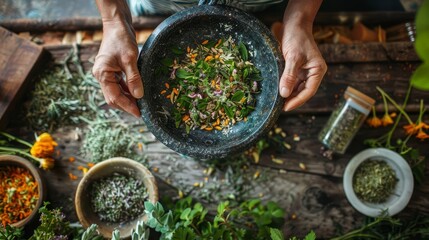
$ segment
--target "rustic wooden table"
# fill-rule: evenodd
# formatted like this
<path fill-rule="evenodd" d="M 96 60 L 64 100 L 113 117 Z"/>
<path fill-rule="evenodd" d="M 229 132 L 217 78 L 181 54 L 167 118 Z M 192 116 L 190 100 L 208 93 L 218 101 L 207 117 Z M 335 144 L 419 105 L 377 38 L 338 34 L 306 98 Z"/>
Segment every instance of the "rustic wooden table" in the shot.
<path fill-rule="evenodd" d="M 286 211 L 284 230 L 285 234 L 302 236 L 314 229 L 319 238 L 327 238 L 338 235 L 340 231 L 346 232 L 361 225 L 364 217 L 349 204 L 344 194 L 342 180 L 344 170 L 348 162 L 354 155 L 368 147 L 363 144 L 364 139 L 380 136 L 386 132 L 386 128 L 374 129 L 364 125 L 358 133 L 344 156 L 335 154 L 331 160 L 322 155 L 322 146 L 317 139 L 317 135 L 327 120 L 335 104 L 342 95 L 347 86 L 351 86 L 377 99 L 376 108 L 379 113 L 383 113 L 383 103 L 374 86 L 379 86 L 401 103 L 407 89 L 411 74 L 420 63 L 412 44 L 407 42 L 383 44 L 375 43 L 345 45 L 323 44 L 319 47 L 328 65 L 328 71 L 316 95 L 307 103 L 295 111 L 281 115 L 277 124 L 287 135 L 284 141 L 291 146 L 290 150 L 271 148 L 264 152 L 259 163 L 251 163 L 243 174 L 253 177 L 256 172 L 260 173 L 259 177 L 247 185 L 249 196 L 278 202 Z M 177 199 L 179 190 L 205 202 L 209 208 L 216 205 L 216 196 L 211 203 L 204 196 L 213 191 L 213 186 L 221 186 L 219 194 L 225 197 L 238 189 L 230 189 L 234 183 L 229 182 L 228 170 L 218 169 L 208 177 L 205 171 L 210 164 L 199 160 L 186 158 L 175 153 L 157 141 L 146 129 L 142 134 L 153 141 L 146 145 L 142 153 L 147 156 L 149 165 L 158 180 L 161 197 Z M 47 179 L 48 199 L 54 207 L 62 207 L 70 221 L 77 221 L 74 208 L 74 193 L 82 175 L 77 166 L 86 165 L 87 160 L 80 157 L 79 148 L 82 142 L 74 137 L 80 131 L 74 126 L 59 129 L 53 133 L 59 144 L 60 154 L 52 171 L 43 172 L 43 176 Z M 398 216 L 407 217 L 419 212 L 429 214 L 427 207 L 429 200 L 429 179 L 421 185 L 415 187 L 413 196 L 407 208 Z M 92 67 L 92 61 L 99 48 L 98 44 L 80 45 L 80 58 L 86 71 Z M 406 109 L 416 117 L 419 107 L 419 99 L 424 99 L 428 108 L 429 96 L 426 92 L 414 90 Z M 69 52 L 72 46 L 66 45 L 44 47 L 51 54 L 52 60 L 62 60 Z M 427 142 L 415 141 L 411 145 L 419 148 L 423 156 L 429 156 L 429 149 Z M 11 122 L 10 130 L 21 135 L 32 135 L 21 126 L 16 126 Z M 76 28 L 76 24 L 47 24 L 45 31 L 57 26 Z M 69 173 L 79 176 L 77 180 L 70 180 Z M 124 117 L 143 124 L 142 120 L 132 119 L 129 115 Z M 76 161 L 72 163 L 68 162 L 69 157 L 75 157 Z M 396 20 L 409 20 L 409 15 Z M 201 182 L 205 183 L 202 187 L 193 185 Z M 92 28 L 100 28 L 97 21 Z M 34 24 L 33 20 L 22 25 Z M 429 167 L 424 173 L 428 175 Z M 382 19 L 377 15 L 377 21 Z"/>
<path fill-rule="evenodd" d="M 271 200 L 279 203 L 286 211 L 284 233 L 302 236 L 314 229 L 319 238 L 327 238 L 337 235 L 340 230 L 346 232 L 362 224 L 364 216 L 357 212 L 348 202 L 343 191 L 342 176 L 348 161 L 358 152 L 367 148 L 362 141 L 367 138 L 380 136 L 388 129 L 384 128 L 372 129 L 365 125 L 358 133 L 345 155 L 334 155 L 332 160 L 322 156 L 321 145 L 317 139 L 317 134 L 326 122 L 333 107 L 347 86 L 352 86 L 377 99 L 377 109 L 381 112 L 382 102 L 374 87 L 378 85 L 400 101 L 405 93 L 411 73 L 419 63 L 411 43 L 398 43 L 376 44 L 337 45 L 327 44 L 319 46 L 328 64 L 329 69 L 319 90 L 312 100 L 298 110 L 282 115 L 276 124 L 287 134 L 285 141 L 292 149 L 280 151 L 272 148 L 264 152 L 259 163 L 252 163 L 244 173 L 252 178 L 256 172 L 260 172 L 260 177 L 250 182 L 248 195 L 266 201 Z M 142 134 L 153 141 L 145 146 L 142 154 L 147 155 L 149 166 L 157 177 L 161 197 L 177 199 L 179 190 L 205 202 L 210 207 L 216 206 L 216 196 L 211 203 L 202 197 L 216 185 L 221 185 L 220 196 L 226 197 L 235 190 L 228 187 L 234 184 L 229 182 L 227 171 L 217 170 L 209 177 L 204 170 L 208 167 L 209 163 L 180 156 L 157 141 L 146 129 Z M 64 127 L 53 133 L 59 144 L 60 154 L 52 171 L 43 172 L 48 188 L 48 200 L 56 207 L 62 207 L 71 222 L 77 221 L 74 209 L 73 196 L 82 174 L 77 167 L 86 165 L 87 160 L 80 157 L 79 148 L 82 140 L 76 140 L 77 127 Z M 406 210 L 400 215 L 407 216 L 419 212 L 429 213 L 427 209 L 429 198 L 428 179 L 424 184 L 416 187 L 412 198 Z M 86 70 L 91 68 L 91 61 L 97 52 L 99 45 L 80 45 L 80 57 Z M 428 94 L 420 91 L 413 91 L 407 110 L 415 114 L 418 108 L 418 99 L 424 99 L 429 102 Z M 72 46 L 62 46 L 45 47 L 54 60 L 63 59 Z M 422 155 L 429 156 L 428 142 L 414 141 L 413 145 L 420 148 Z M 12 130 L 21 134 L 29 134 L 19 127 L 12 124 Z M 77 180 L 70 180 L 69 173 L 79 176 Z M 125 114 L 124 117 L 143 124 L 142 120 L 133 119 Z M 68 157 L 75 157 L 76 161 L 72 163 L 68 162 Z M 204 186 L 193 186 L 204 181 Z"/>

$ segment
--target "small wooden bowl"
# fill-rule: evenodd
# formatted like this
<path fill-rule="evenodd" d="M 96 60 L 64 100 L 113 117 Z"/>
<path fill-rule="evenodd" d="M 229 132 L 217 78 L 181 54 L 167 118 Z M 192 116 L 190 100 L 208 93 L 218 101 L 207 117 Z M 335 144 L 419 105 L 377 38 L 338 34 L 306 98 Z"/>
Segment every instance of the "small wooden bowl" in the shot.
<path fill-rule="evenodd" d="M 35 166 L 28 160 L 19 156 L 13 155 L 0 155 L 0 167 L 13 166 L 20 167 L 28 170 L 34 178 L 38 185 L 38 191 L 39 197 L 34 208 L 31 213 L 28 217 L 10 225 L 16 227 L 24 227 L 28 223 L 32 221 L 38 214 L 38 210 L 41 206 L 43 202 L 46 198 L 46 189 L 44 181 L 40 173 L 39 169 Z"/>
<path fill-rule="evenodd" d="M 146 220 L 146 215 L 142 214 L 135 219 L 126 222 L 116 223 L 106 222 L 99 219 L 97 213 L 93 212 L 91 205 L 90 186 L 91 188 L 92 183 L 100 179 L 110 176 L 114 173 L 119 173 L 126 176 L 131 176 L 142 181 L 148 192 L 148 200 L 155 204 L 158 200 L 158 188 L 154 177 L 149 170 L 140 163 L 137 162 L 128 158 L 116 157 L 101 162 L 92 167 L 84 176 L 81 180 L 77 188 L 75 196 L 75 207 L 78 218 L 84 228 L 88 228 L 92 224 L 97 224 L 98 230 L 103 237 L 111 239 L 112 233 L 117 228 L 120 232 L 121 238 L 127 238 L 131 236 L 132 230 L 140 220 Z"/>

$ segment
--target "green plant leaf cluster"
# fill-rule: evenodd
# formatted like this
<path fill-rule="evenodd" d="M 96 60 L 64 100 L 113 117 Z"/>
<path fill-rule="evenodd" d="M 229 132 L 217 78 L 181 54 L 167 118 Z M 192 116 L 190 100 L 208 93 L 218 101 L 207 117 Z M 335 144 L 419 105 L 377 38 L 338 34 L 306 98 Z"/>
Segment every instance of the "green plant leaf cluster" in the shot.
<path fill-rule="evenodd" d="M 145 202 L 145 212 L 148 216 L 147 225 L 156 231 L 161 233 L 161 239 L 179 239 L 183 240 L 206 239 L 270 239 L 270 228 L 276 227 L 280 227 L 283 222 L 284 212 L 277 204 L 270 202 L 264 205 L 260 200 L 256 199 L 246 201 L 238 205 L 232 206 L 229 201 L 225 201 L 218 204 L 215 216 L 208 216 L 208 210 L 200 203 L 194 203 L 189 196 L 177 202 L 172 210 L 166 212 L 160 203 L 153 204 L 150 202 Z"/>
<path fill-rule="evenodd" d="M 427 0 L 422 3 L 417 13 L 415 22 L 416 24 L 416 34 L 415 49 L 417 53 L 423 62 L 420 66 L 416 69 L 411 78 L 411 83 L 415 88 L 423 90 L 429 90 L 429 28 L 429 1 Z"/>
<path fill-rule="evenodd" d="M 67 235 L 71 233 L 70 223 L 65 220 L 65 216 L 60 209 L 56 209 L 50 210 L 46 207 L 50 204 L 45 202 L 43 206 L 39 209 L 39 213 L 41 214 L 40 219 L 40 224 L 35 230 L 33 235 L 28 240 L 44 240 L 59 239 L 57 240 L 64 239 L 68 239 Z"/>
<path fill-rule="evenodd" d="M 16 240 L 21 238 L 23 234 L 23 229 L 21 228 L 11 227 L 13 226 L 7 225 L 4 229 L 2 225 L 0 225 L 0 239 L 5 240 Z"/>

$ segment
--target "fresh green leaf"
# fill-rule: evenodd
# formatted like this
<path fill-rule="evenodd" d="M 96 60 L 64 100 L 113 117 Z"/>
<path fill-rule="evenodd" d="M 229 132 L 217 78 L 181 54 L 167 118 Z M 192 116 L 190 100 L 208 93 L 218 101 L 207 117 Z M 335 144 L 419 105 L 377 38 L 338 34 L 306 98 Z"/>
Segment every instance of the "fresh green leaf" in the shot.
<path fill-rule="evenodd" d="M 238 48 L 239 51 L 243 60 L 246 61 L 248 60 L 248 53 L 247 49 L 243 43 L 241 42 L 240 41 Z"/>
<path fill-rule="evenodd" d="M 169 58 L 165 58 L 161 60 L 161 62 L 164 66 L 169 67 L 173 65 L 173 60 Z"/>
<path fill-rule="evenodd" d="M 181 213 L 180 218 L 180 219 L 184 220 L 188 219 L 189 213 L 190 215 L 191 209 L 189 208 L 187 208 Z"/>
<path fill-rule="evenodd" d="M 231 100 L 235 102 L 239 102 L 244 96 L 245 95 L 243 91 L 240 90 L 236 92 L 235 93 L 232 97 Z"/>
<path fill-rule="evenodd" d="M 278 229 L 274 228 L 270 228 L 270 234 L 271 240 L 284 240 L 284 236 L 282 232 Z"/>
<path fill-rule="evenodd" d="M 423 1 L 416 14 L 416 16 L 415 20 L 417 35 L 416 33 L 417 39 L 421 33 L 422 35 L 422 32 L 426 32 L 429 31 L 429 1 L 425 0 L 427 1 Z"/>
<path fill-rule="evenodd" d="M 173 234 L 172 240 L 193 240 L 197 239 L 197 235 L 195 233 L 192 228 L 183 227 L 179 227 Z"/>
<path fill-rule="evenodd" d="M 427 30 L 423 31 L 420 32 L 416 37 L 415 45 L 415 49 L 419 57 L 426 63 L 423 64 L 428 64 L 429 60 L 429 27 Z"/>
<path fill-rule="evenodd" d="M 189 77 L 193 76 L 193 74 L 183 69 L 177 69 L 176 72 L 176 77 L 183 79 L 189 78 Z"/>
<path fill-rule="evenodd" d="M 418 89 L 428 91 L 429 89 L 429 62 L 426 62 L 418 67 L 415 71 L 411 77 L 411 82 L 412 86 Z"/>
<path fill-rule="evenodd" d="M 231 107 L 229 107 L 225 104 L 224 106 L 225 112 L 229 118 L 233 118 L 234 117 L 234 113 Z"/>
<path fill-rule="evenodd" d="M 316 238 L 316 236 L 315 232 L 311 230 L 310 233 L 309 233 L 305 236 L 304 240 L 315 240 Z"/>

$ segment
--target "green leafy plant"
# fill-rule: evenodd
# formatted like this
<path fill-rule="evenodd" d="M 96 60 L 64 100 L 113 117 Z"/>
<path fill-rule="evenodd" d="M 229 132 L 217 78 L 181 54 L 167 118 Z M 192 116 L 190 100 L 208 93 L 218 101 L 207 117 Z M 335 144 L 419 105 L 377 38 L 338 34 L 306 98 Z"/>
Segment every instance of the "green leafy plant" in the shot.
<path fill-rule="evenodd" d="M 203 207 L 201 203 L 194 203 L 190 197 L 178 201 L 175 205 L 173 210 L 166 212 L 163 206 L 158 201 L 155 205 L 150 202 L 145 202 L 145 212 L 148 217 L 147 225 L 156 231 L 161 233 L 161 239 L 179 239 L 183 240 L 192 239 L 270 239 L 270 227 L 280 227 L 283 221 L 284 212 L 277 204 L 270 202 L 265 205 L 259 200 L 255 199 L 246 201 L 233 207 L 228 200 L 218 204 L 215 216 L 208 216 L 208 210 Z"/>
<path fill-rule="evenodd" d="M 36 229 L 33 235 L 28 239 L 33 240 L 44 240 L 59 239 L 57 240 L 64 239 L 68 239 L 67 235 L 71 233 L 70 223 L 65 220 L 65 216 L 60 209 L 56 209 L 50 210 L 46 207 L 50 204 L 46 201 L 43 206 L 39 210 L 40 215 L 41 213 L 40 220 L 40 225 Z"/>
<path fill-rule="evenodd" d="M 413 74 L 411 78 L 411 83 L 415 88 L 423 90 L 429 90 L 429 44 L 428 46 L 429 38 L 429 1 L 427 0 L 422 3 L 417 13 L 415 22 L 416 24 L 416 34 L 415 49 L 417 53 L 423 62 L 416 70 Z"/>
<path fill-rule="evenodd" d="M 22 228 L 13 227 L 9 225 L 7 225 L 7 226 L 3 228 L 4 227 L 0 226 L 0 239 L 5 240 L 17 240 L 21 238 L 23 234 Z"/>

